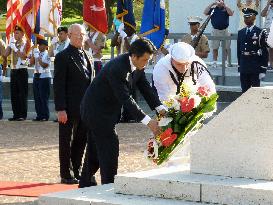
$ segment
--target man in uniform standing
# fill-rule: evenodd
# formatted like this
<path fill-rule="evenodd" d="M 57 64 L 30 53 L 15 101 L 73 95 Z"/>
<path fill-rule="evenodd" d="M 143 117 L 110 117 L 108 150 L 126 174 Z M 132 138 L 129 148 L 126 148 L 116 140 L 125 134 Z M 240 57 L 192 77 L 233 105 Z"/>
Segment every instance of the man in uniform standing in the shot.
<path fill-rule="evenodd" d="M 266 44 L 267 37 L 267 33 L 265 29 L 261 29 L 254 25 L 255 19 L 258 12 L 254 10 L 249 8 L 243 9 L 244 16 L 244 20 L 246 27 L 242 29 L 238 32 L 237 48 L 238 66 L 238 70 L 240 73 L 240 77 L 242 92 L 246 92 L 250 87 L 260 87 L 260 80 L 265 76 L 266 70 L 268 63 L 268 59 L 267 42 Z"/>
<path fill-rule="evenodd" d="M 97 31 L 91 27 L 89 27 L 89 31 L 87 41 L 86 39 L 84 49 L 89 51 L 90 55 L 92 55 L 93 56 L 95 72 L 96 76 L 98 74 L 102 67 L 102 62 L 101 60 L 103 56 L 102 54 L 102 50 L 105 46 L 106 40 L 106 36 L 102 33 L 98 31 Z"/>
<path fill-rule="evenodd" d="M 188 22 L 190 26 L 190 34 L 186 34 L 182 39 L 182 42 L 188 43 L 188 44 L 192 45 L 194 37 L 195 39 L 198 32 L 202 18 L 197 16 L 190 16 L 192 17 L 188 17 Z M 207 58 L 208 54 L 210 50 L 208 42 L 208 38 L 204 35 L 202 35 L 195 49 L 195 54 L 201 58 Z"/>
<path fill-rule="evenodd" d="M 33 82 L 33 92 L 34 96 L 35 108 L 37 116 L 32 120 L 35 121 L 48 121 L 49 117 L 49 109 L 48 104 L 50 92 L 51 77 L 50 66 L 50 62 L 51 62 L 47 52 L 48 44 L 47 40 L 43 39 L 39 39 L 37 40 L 38 48 L 33 48 L 33 54 L 31 58 L 30 59 L 30 63 L 34 65 L 35 71 L 34 69 Z"/>
<path fill-rule="evenodd" d="M 6 49 L 4 57 L 7 57 L 12 54 L 12 61 L 11 68 L 10 83 L 11 101 L 13 113 L 13 117 L 8 119 L 11 121 L 24 121 L 27 117 L 27 108 L 28 86 L 28 75 L 26 61 L 26 52 L 25 48 L 27 43 L 23 39 L 24 33 L 21 27 L 15 25 L 14 34 L 14 39 L 13 36 L 10 40 L 10 43 Z"/>
<path fill-rule="evenodd" d="M 57 30 L 58 34 L 58 38 L 56 37 L 53 38 L 51 42 L 51 45 L 49 49 L 48 53 L 50 57 L 54 57 L 60 52 L 66 48 L 68 47 L 69 43 L 68 32 L 68 28 L 66 27 L 59 27 Z"/>

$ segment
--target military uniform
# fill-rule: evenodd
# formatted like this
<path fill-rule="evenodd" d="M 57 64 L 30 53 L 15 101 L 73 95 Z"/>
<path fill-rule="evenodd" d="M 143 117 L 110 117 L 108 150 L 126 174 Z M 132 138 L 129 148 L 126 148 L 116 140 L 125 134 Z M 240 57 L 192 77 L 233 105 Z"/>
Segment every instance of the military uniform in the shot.
<path fill-rule="evenodd" d="M 69 40 L 68 38 L 66 41 L 60 42 L 60 41 L 50 46 L 49 50 L 48 54 L 49 52 L 49 56 L 54 57 L 60 52 L 66 48 L 68 47 L 70 41 Z"/>
<path fill-rule="evenodd" d="M 211 92 L 214 93 L 216 92 L 215 85 L 208 71 L 205 63 L 202 59 L 195 55 L 195 52 L 192 46 L 183 42 L 180 42 L 173 45 L 170 49 L 170 54 L 167 55 L 159 60 L 159 61 L 155 66 L 153 72 L 153 83 L 160 100 L 163 101 L 168 100 L 170 95 L 174 95 L 179 94 L 182 83 L 185 83 L 191 85 L 196 84 L 200 86 L 208 86 Z M 184 73 L 180 73 L 172 64 L 171 61 L 172 59 L 180 63 L 185 62 L 189 62 L 189 66 Z"/>
<path fill-rule="evenodd" d="M 33 77 L 33 89 L 35 105 L 35 108 L 37 116 L 34 120 L 35 121 L 47 121 L 49 118 L 49 110 L 48 103 L 50 92 L 51 77 L 50 66 L 51 61 L 47 51 L 46 49 L 45 51 L 41 52 L 38 51 L 38 58 L 35 59 L 35 69 Z M 39 57 L 41 59 L 43 63 L 47 64 L 49 65 L 45 68 L 40 65 L 38 61 Z M 47 46 L 47 41 L 45 40 L 40 40 L 39 39 L 38 44 L 43 44 Z"/>
<path fill-rule="evenodd" d="M 106 41 L 106 37 L 103 33 L 96 31 L 94 32 L 90 32 L 88 36 L 92 43 L 96 46 L 101 47 L 99 48 L 104 48 L 105 46 Z M 95 71 L 96 75 L 98 74 L 102 67 L 102 62 L 101 60 L 103 56 L 102 53 L 97 53 L 90 48 L 89 47 L 87 44 L 87 42 L 85 42 L 85 50 L 89 50 L 90 54 L 93 56 L 94 64 Z"/>
<path fill-rule="evenodd" d="M 190 24 L 191 30 L 191 34 L 187 34 L 184 36 L 183 37 L 181 41 L 187 43 L 191 45 L 193 45 L 193 39 L 196 38 L 197 33 L 194 32 L 198 32 L 199 25 L 201 24 L 202 20 L 202 18 L 198 16 L 190 16 L 186 19 L 188 19 L 189 26 Z M 209 53 L 210 50 L 208 42 L 208 38 L 204 35 L 202 35 L 198 43 L 196 49 L 195 47 L 195 51 L 197 54 L 198 56 L 198 53 Z M 199 56 L 200 58 L 205 57 L 203 56 Z M 191 27 L 191 26 L 195 26 L 193 27 Z"/>
<path fill-rule="evenodd" d="M 11 39 L 10 45 L 8 46 L 11 50 L 12 60 L 11 68 L 10 81 L 11 103 L 13 112 L 13 117 L 8 119 L 11 121 L 16 120 L 25 120 L 27 116 L 27 108 L 28 88 L 28 75 L 26 61 L 20 57 L 19 58 L 18 52 L 23 52 L 24 54 L 25 50 L 26 43 L 24 40 L 18 41 L 16 41 L 14 46 L 14 41 L 13 43 Z M 19 26 L 15 26 L 15 31 L 22 31 L 22 30 Z M 16 48 L 17 52 L 14 51 Z"/>
<path fill-rule="evenodd" d="M 265 73 L 268 65 L 268 59 L 267 42 L 266 44 L 267 37 L 267 33 L 265 29 L 262 29 L 254 25 L 250 27 L 246 27 L 242 29 L 238 32 L 237 48 L 238 66 L 238 70 L 240 73 L 240 77 L 242 92 L 246 92 L 250 87 L 260 87 L 260 78 L 264 75 L 260 73 Z M 257 15 L 257 11 L 250 9 L 243 9 L 245 16 L 250 14 L 253 15 Z"/>
<path fill-rule="evenodd" d="M 202 35 L 199 42 L 198 43 L 197 47 L 195 49 L 196 52 L 209 52 L 210 50 L 208 42 L 208 38 L 204 35 Z M 184 35 L 181 41 L 187 43 L 191 45 L 192 43 L 192 41 L 195 36 L 194 36 L 190 34 L 186 34 L 185 37 Z"/>

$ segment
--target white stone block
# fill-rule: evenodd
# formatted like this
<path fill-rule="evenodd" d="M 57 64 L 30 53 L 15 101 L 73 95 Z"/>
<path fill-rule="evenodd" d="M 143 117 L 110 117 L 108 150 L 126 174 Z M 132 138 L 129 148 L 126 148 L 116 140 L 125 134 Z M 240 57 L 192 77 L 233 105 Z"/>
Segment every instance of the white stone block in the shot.
<path fill-rule="evenodd" d="M 151 196 L 155 197 L 186 200 L 191 201 L 200 201 L 200 184 L 192 182 L 189 178 L 189 170 L 187 166 L 181 166 L 179 167 L 169 167 L 158 169 L 141 172 L 134 173 L 116 176 L 114 184 L 115 192 L 128 195 Z"/>
<path fill-rule="evenodd" d="M 119 194 L 115 194 L 113 190 L 113 184 L 94 187 L 80 189 L 63 192 L 50 194 L 39 197 L 38 204 L 41 205 L 205 205 L 201 203 L 188 202 L 179 200 L 175 200 L 156 198 L 151 197 L 131 196 L 127 196 Z"/>
<path fill-rule="evenodd" d="M 257 204 L 266 205 L 273 205 L 273 181 L 268 181 L 258 180 L 238 178 L 229 178 L 231 179 L 226 179 L 222 181 L 218 181 L 217 183 L 203 184 L 202 187 L 202 201 L 211 203 L 215 203 L 233 205 L 259 205 Z"/>
<path fill-rule="evenodd" d="M 273 88 L 264 88 L 252 88 L 245 93 L 206 125 L 195 135 L 191 139 L 190 169 L 192 173 L 199 173 L 237 177 L 244 177 L 258 179 L 262 179 L 273 180 L 273 162 L 272 164 L 273 149 Z"/>

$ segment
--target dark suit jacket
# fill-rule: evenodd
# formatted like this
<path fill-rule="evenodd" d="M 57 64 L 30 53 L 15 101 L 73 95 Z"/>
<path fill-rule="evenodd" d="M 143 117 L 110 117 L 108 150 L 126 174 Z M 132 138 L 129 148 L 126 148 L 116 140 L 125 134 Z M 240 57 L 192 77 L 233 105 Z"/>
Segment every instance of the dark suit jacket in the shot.
<path fill-rule="evenodd" d="M 102 127 L 111 127 L 119 122 L 121 107 L 123 106 L 127 108 L 135 118 L 137 121 L 141 121 L 145 117 L 145 113 L 138 106 L 130 94 L 130 89 L 135 85 L 140 91 L 152 110 L 161 104 L 161 103 L 146 79 L 144 70 L 141 71 L 137 70 L 134 73 L 133 83 L 130 79 L 131 69 L 129 58 L 129 54 L 123 54 L 112 60 L 106 64 L 88 88 L 82 101 L 81 108 L 81 113 L 82 119 L 90 128 L 90 124 Z"/>
<path fill-rule="evenodd" d="M 93 78 L 94 72 L 92 60 L 85 52 L 85 57 L 87 61 L 88 65 L 87 67 L 90 72 L 89 78 L 87 78 L 85 74 L 81 63 L 80 62 L 80 57 L 76 48 L 71 45 L 69 45 L 66 49 L 56 55 L 54 63 L 54 77 L 53 82 L 54 94 L 55 110 L 60 111 L 65 110 L 70 118 L 80 118 L 80 103 L 84 94 L 86 90 Z"/>

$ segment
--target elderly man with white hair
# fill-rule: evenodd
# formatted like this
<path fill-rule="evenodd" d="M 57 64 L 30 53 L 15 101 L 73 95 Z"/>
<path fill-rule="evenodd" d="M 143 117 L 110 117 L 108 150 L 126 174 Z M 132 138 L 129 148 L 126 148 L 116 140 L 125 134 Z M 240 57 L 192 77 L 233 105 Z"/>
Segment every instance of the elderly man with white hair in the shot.
<path fill-rule="evenodd" d="M 161 59 L 155 66 L 153 72 L 153 80 L 154 86 L 161 101 L 168 100 L 169 96 L 174 95 L 179 93 L 182 83 L 195 84 L 202 86 L 207 85 L 212 93 L 216 92 L 215 85 L 212 79 L 204 61 L 196 55 L 193 47 L 188 44 L 183 42 L 180 42 L 173 45 L 170 49 L 170 53 Z"/>
<path fill-rule="evenodd" d="M 68 34 L 70 41 L 70 43 L 67 48 L 57 54 L 54 63 L 54 77 L 53 81 L 55 110 L 56 110 L 59 124 L 59 147 L 60 169 L 61 183 L 70 184 L 78 183 L 80 169 L 87 138 L 87 129 L 84 125 L 80 117 L 80 104 L 87 88 L 94 78 L 93 58 L 87 54 L 83 49 L 85 35 L 85 29 L 79 24 L 72 24 L 68 30 Z M 73 132 L 73 138 L 71 136 Z"/>

